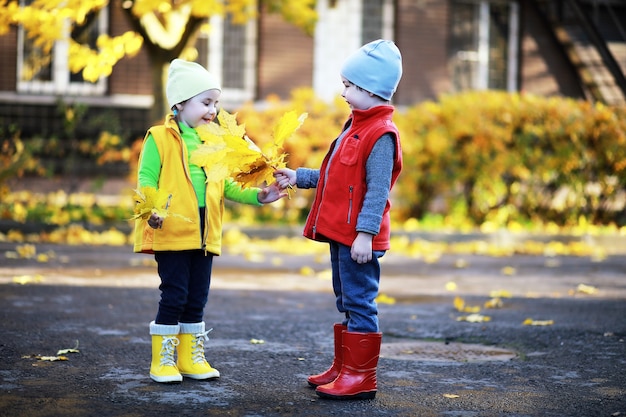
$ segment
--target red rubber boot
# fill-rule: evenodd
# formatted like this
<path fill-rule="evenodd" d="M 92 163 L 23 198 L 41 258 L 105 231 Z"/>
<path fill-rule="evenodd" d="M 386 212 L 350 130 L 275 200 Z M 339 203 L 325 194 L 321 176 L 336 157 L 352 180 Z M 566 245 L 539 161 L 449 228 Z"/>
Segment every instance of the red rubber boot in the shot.
<path fill-rule="evenodd" d="M 357 333 L 345 331 L 343 335 L 343 364 L 339 375 L 333 382 L 316 387 L 316 392 L 320 397 L 337 400 L 360 399 L 374 399 L 377 391 L 377 380 L 376 373 L 382 339 L 382 333 Z"/>
<path fill-rule="evenodd" d="M 327 384 L 335 380 L 339 373 L 343 362 L 342 357 L 343 357 L 342 346 L 342 332 L 347 331 L 347 326 L 340 323 L 334 323 L 334 358 L 332 364 L 329 369 L 322 373 L 309 376 L 307 380 L 309 385 L 315 388 L 321 385 Z"/>

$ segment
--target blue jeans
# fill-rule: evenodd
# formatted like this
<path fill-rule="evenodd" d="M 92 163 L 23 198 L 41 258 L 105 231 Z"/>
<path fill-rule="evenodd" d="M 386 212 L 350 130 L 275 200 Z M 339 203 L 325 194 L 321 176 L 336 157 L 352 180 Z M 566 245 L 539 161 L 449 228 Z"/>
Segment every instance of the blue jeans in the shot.
<path fill-rule="evenodd" d="M 155 256 L 158 266 L 158 272 L 161 279 L 160 289 L 161 295 L 158 312 L 155 321 L 158 324 L 175 325 L 181 323 L 197 323 L 203 321 L 204 308 L 208 299 L 213 255 L 202 250 L 191 250 L 187 251 L 170 251 L 156 252 Z"/>
<path fill-rule="evenodd" d="M 333 289 L 336 297 L 336 304 L 338 311 L 346 315 L 343 324 L 347 326 L 349 332 L 360 332 L 367 333 L 379 331 L 377 305 L 375 300 L 378 295 L 380 276 L 380 265 L 378 259 L 384 255 L 386 251 L 374 251 L 371 262 L 360 264 L 352 260 L 350 253 L 351 248 L 336 242 L 330 241 L 330 251 Z"/>

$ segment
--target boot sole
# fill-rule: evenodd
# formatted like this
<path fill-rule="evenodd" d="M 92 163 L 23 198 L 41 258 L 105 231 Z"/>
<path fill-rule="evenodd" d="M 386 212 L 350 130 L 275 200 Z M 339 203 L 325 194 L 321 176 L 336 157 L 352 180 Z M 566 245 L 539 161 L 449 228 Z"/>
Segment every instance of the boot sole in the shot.
<path fill-rule="evenodd" d="M 220 373 L 216 371 L 217 372 L 211 372 L 203 374 L 191 374 L 181 373 L 182 376 L 193 379 L 198 380 L 212 379 L 216 379 L 220 377 Z"/>
<path fill-rule="evenodd" d="M 153 376 L 151 373 L 150 378 L 154 381 L 159 383 L 170 384 L 178 384 L 182 382 L 182 376 L 178 377 L 174 376 L 175 377 L 163 377 Z"/>
<path fill-rule="evenodd" d="M 325 392 L 315 391 L 320 397 L 325 399 L 340 400 L 365 400 L 374 399 L 377 391 L 373 391 L 365 392 L 349 395 L 335 395 L 324 393 Z"/>

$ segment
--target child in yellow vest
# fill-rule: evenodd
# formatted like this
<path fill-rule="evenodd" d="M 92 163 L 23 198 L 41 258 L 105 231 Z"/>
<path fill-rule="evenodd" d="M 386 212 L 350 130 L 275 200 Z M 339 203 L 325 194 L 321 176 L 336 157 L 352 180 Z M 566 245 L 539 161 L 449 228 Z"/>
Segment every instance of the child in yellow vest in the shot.
<path fill-rule="evenodd" d="M 138 219 L 135 225 L 134 252 L 154 253 L 161 282 L 160 286 L 161 296 L 155 320 L 149 324 L 152 337 L 152 359 L 149 376 L 156 382 L 171 383 L 182 381 L 183 376 L 195 379 L 218 378 L 221 374 L 206 361 L 204 354 L 204 343 L 208 338 L 203 319 L 204 309 L 208 298 L 213 257 L 221 254 L 222 216 L 224 199 L 258 206 L 278 200 L 287 195 L 274 184 L 265 188 L 242 188 L 231 180 L 220 182 L 207 182 L 205 172 L 200 166 L 190 163 L 190 154 L 202 143 L 195 127 L 214 121 L 217 114 L 221 88 L 215 77 L 197 63 L 176 59 L 170 65 L 166 88 L 166 96 L 172 113 L 168 114 L 163 124 L 151 127 L 146 134 L 141 152 L 138 173 L 138 186 L 165 190 L 173 195 L 171 204 L 177 215 L 164 218 L 154 214 L 147 220 Z"/>

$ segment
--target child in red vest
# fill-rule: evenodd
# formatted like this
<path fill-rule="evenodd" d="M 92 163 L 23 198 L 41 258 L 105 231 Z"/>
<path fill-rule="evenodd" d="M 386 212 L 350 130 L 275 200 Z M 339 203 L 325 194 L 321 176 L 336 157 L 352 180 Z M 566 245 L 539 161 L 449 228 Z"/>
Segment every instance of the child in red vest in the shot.
<path fill-rule="evenodd" d="M 222 89 L 214 76 L 197 63 L 176 59 L 170 65 L 166 88 L 167 99 L 172 113 L 168 114 L 163 124 L 151 127 L 146 134 L 141 153 L 138 174 L 138 187 L 153 187 L 171 193 L 171 210 L 178 215 L 164 218 L 155 213 L 147 220 L 137 219 L 135 225 L 134 252 L 153 253 L 158 265 L 161 296 L 155 320 L 149 324 L 152 337 L 152 360 L 149 375 L 154 381 L 164 383 L 181 382 L 184 376 L 193 379 L 211 379 L 221 376 L 205 359 L 204 343 L 208 338 L 203 319 L 204 309 L 208 298 L 213 257 L 221 254 L 222 215 L 225 199 L 258 206 L 275 201 L 287 195 L 276 184 L 262 189 L 254 188 L 243 189 L 231 180 L 216 182 L 208 181 L 203 169 L 189 161 L 191 153 L 202 143 L 195 127 L 215 121 Z"/>
<path fill-rule="evenodd" d="M 321 374 L 309 376 L 308 383 L 315 388 L 320 397 L 334 399 L 373 399 L 377 390 L 376 371 L 382 338 L 379 328 L 377 306 L 375 300 L 378 294 L 380 274 L 379 260 L 390 247 L 389 194 L 403 166 L 399 133 L 392 120 L 394 109 L 390 102 L 402 75 L 402 62 L 401 53 L 392 41 L 378 40 L 366 44 L 346 59 L 341 70 L 341 76 L 344 87 L 342 95 L 353 111 L 339 136 L 332 144 L 319 169 L 302 168 L 277 170 L 275 176 L 282 189 L 294 184 L 301 188 L 316 188 L 316 193 L 303 233 L 306 238 L 329 243 L 333 286 L 337 308 L 346 318 L 334 326 L 335 357 L 330 368 Z"/>

